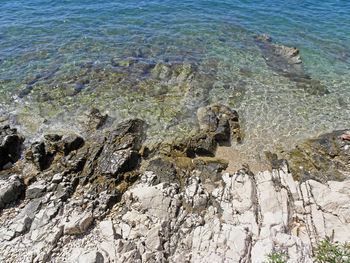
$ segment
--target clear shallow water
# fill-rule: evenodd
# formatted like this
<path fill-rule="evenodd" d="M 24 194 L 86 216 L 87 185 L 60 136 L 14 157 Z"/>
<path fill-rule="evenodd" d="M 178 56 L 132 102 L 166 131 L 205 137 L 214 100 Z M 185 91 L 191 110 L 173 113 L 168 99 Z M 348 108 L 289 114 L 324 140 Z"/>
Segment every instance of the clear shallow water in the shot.
<path fill-rule="evenodd" d="M 34 137 L 42 132 L 68 129 L 79 130 L 77 119 L 84 110 L 94 106 L 114 117 L 117 121 L 131 117 L 141 117 L 149 123 L 149 139 L 159 139 L 186 135 L 196 124 L 196 111 L 199 106 L 215 103 L 222 103 L 238 110 L 243 122 L 245 141 L 238 149 L 254 155 L 257 151 L 272 150 L 278 146 L 289 147 L 301 140 L 322 132 L 350 127 L 350 2 L 330 0 L 324 1 L 288 1 L 284 0 L 252 1 L 83 1 L 4 0 L 0 4 L 0 114 L 5 115 L 27 135 Z M 304 68 L 311 78 L 319 81 L 328 88 L 330 93 L 322 96 L 311 95 L 300 89 L 289 79 L 279 75 L 266 65 L 259 48 L 253 38 L 254 34 L 269 34 L 275 43 L 299 47 L 303 62 Z"/>

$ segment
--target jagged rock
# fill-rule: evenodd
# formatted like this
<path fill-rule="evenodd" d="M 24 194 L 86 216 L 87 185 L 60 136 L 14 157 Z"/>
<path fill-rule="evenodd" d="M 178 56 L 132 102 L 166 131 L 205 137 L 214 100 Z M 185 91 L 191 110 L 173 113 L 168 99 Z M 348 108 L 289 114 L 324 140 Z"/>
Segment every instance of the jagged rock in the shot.
<path fill-rule="evenodd" d="M 218 125 L 218 118 L 216 114 L 211 108 L 203 107 L 198 109 L 197 114 L 201 130 L 207 130 L 214 131 L 217 129 Z"/>
<path fill-rule="evenodd" d="M 350 216 L 350 181 L 339 182 L 329 181 L 325 184 L 312 180 L 295 181 L 288 169 L 286 162 L 279 160 L 277 155 L 268 155 L 273 163 L 272 170 L 253 174 L 247 169 L 242 169 L 232 174 L 222 172 L 227 166 L 227 161 L 202 155 L 215 152 L 216 144 L 240 138 L 238 114 L 223 106 L 213 105 L 200 110 L 201 130 L 192 137 L 158 144 L 145 153 L 140 150 L 143 139 L 143 123 L 139 120 L 126 121 L 116 128 L 106 132 L 95 130 L 84 140 L 76 135 L 61 136 L 55 135 L 45 136 L 45 142 L 32 145 L 30 161 L 35 159 L 40 167 L 40 158 L 49 157 L 48 163 L 44 162 L 44 171 L 31 172 L 32 179 L 26 178 L 27 189 L 25 202 L 16 207 L 7 207 L 3 210 L 0 222 L 0 261 L 22 262 L 24 258 L 32 262 L 207 262 L 252 262 L 260 263 L 267 260 L 266 255 L 276 249 L 283 249 L 289 253 L 291 262 L 312 263 L 312 252 L 316 242 L 329 238 L 341 242 L 349 240 Z M 336 135 L 321 137 L 310 144 L 310 152 L 328 156 L 345 165 L 340 166 L 339 173 L 346 173 L 349 146 L 347 141 L 341 141 L 338 137 L 340 132 Z M 21 180 L 14 177 L 6 177 L 4 172 L 1 178 L 5 185 L 12 180 Z M 31 163 L 24 162 L 24 166 L 35 166 Z M 134 161 L 128 153 L 136 154 Z"/>
<path fill-rule="evenodd" d="M 61 173 L 57 174 L 55 174 L 52 179 L 51 182 L 54 183 L 60 183 L 61 182 L 63 178 L 63 174 Z"/>
<path fill-rule="evenodd" d="M 283 248 L 289 251 L 291 262 L 311 262 L 311 248 L 314 237 L 322 238 L 331 235 L 337 240 L 342 241 L 350 238 L 345 230 L 349 223 L 349 180 L 343 183 L 329 182 L 328 186 L 310 180 L 303 183 L 295 182 L 285 166 L 270 172 L 265 172 L 254 175 L 247 170 L 241 170 L 234 174 L 223 174 L 222 185 L 216 188 L 209 188 L 197 177 L 190 177 L 182 189 L 177 183 L 163 183 L 156 179 L 153 172 L 146 172 L 137 184 L 125 193 L 122 200 L 123 206 L 115 219 L 96 223 L 97 232 L 87 233 L 86 241 L 98 238 L 95 251 L 80 249 L 78 258 L 96 260 L 96 254 L 100 252 L 106 262 L 128 262 L 132 260 L 146 260 L 146 262 L 183 262 L 187 260 L 194 262 L 229 261 L 234 262 L 259 262 L 266 261 L 266 255 L 274 249 Z M 80 229 L 74 233 L 81 232 L 79 225 L 83 215 L 78 216 L 74 229 Z M 188 209 L 202 206 L 204 200 L 204 209 Z M 67 251 L 67 259 L 74 256 Z M 190 206 L 183 208 L 183 201 Z"/>
<path fill-rule="evenodd" d="M 86 155 L 87 155 L 86 162 L 83 169 L 83 173 L 88 177 L 90 177 L 94 172 L 94 170 L 96 166 L 96 164 L 104 146 L 105 140 L 106 138 L 100 134 L 98 134 L 92 137 L 92 141 L 90 142 L 90 146 Z"/>
<path fill-rule="evenodd" d="M 205 180 L 209 178 L 211 182 L 215 182 L 221 179 L 221 172 L 227 168 L 228 166 L 228 162 L 224 160 L 216 158 L 205 157 L 202 157 L 194 159 L 193 164 L 194 162 L 194 168 L 201 173 L 201 180 Z"/>
<path fill-rule="evenodd" d="M 22 210 L 17 216 L 15 220 L 19 220 L 24 217 L 27 216 L 30 218 L 34 219 L 35 216 L 37 212 L 37 210 L 38 212 L 42 203 L 42 199 L 41 198 L 37 198 L 27 203 L 25 207 Z"/>
<path fill-rule="evenodd" d="M 214 139 L 217 141 L 228 141 L 230 138 L 230 125 L 228 121 L 229 120 L 224 119 L 220 119 L 216 130 L 214 135 Z"/>
<path fill-rule="evenodd" d="M 212 134 L 214 140 L 220 143 L 226 142 L 231 140 L 241 141 L 241 134 L 238 116 L 237 112 L 228 108 L 228 107 L 220 105 L 213 105 L 211 106 L 203 107 L 198 109 L 197 114 L 201 130 L 206 131 L 210 134 Z"/>
<path fill-rule="evenodd" d="M 102 174 L 111 175 L 109 176 L 114 176 L 120 173 L 132 170 L 137 165 L 138 161 L 138 153 L 135 151 L 129 149 L 116 151 L 115 152 L 111 151 L 110 152 L 108 148 L 103 154 L 101 158 L 97 168 L 97 172 L 99 172 Z"/>
<path fill-rule="evenodd" d="M 30 218 L 30 217 L 26 215 L 20 219 L 16 221 L 11 226 L 11 230 L 16 233 L 20 233 L 20 234 L 25 232 L 30 229 L 32 222 L 32 218 Z"/>
<path fill-rule="evenodd" d="M 25 155 L 26 159 L 32 162 L 42 171 L 49 168 L 54 160 L 54 159 L 57 154 L 62 155 L 67 155 L 73 151 L 80 149 L 84 144 L 84 139 L 77 135 L 71 134 L 64 136 L 53 134 L 45 135 L 45 141 L 33 143 L 27 151 Z M 72 168 L 76 170 L 83 158 L 79 156 L 73 160 L 67 160 Z"/>
<path fill-rule="evenodd" d="M 26 192 L 26 198 L 31 199 L 42 197 L 45 193 L 46 189 L 46 183 L 43 181 L 38 181 L 34 183 L 27 187 Z"/>
<path fill-rule="evenodd" d="M 75 235 L 84 233 L 88 228 L 90 226 L 94 219 L 92 215 L 93 214 L 86 213 L 84 213 L 80 215 L 76 214 L 69 217 L 69 222 L 65 223 L 64 226 L 64 234 Z"/>
<path fill-rule="evenodd" d="M 94 208 L 93 214 L 94 218 L 96 218 L 100 219 L 104 217 L 109 210 L 114 204 L 120 200 L 120 193 L 113 191 L 111 193 L 107 191 L 103 191 L 98 194 L 98 205 L 95 210 Z"/>
<path fill-rule="evenodd" d="M 159 158 L 152 159 L 149 163 L 147 169 L 149 171 L 155 172 L 153 173 L 157 175 L 157 178 L 164 182 L 175 182 L 177 179 L 176 175 L 177 173 L 173 163 L 170 162 L 158 157 Z"/>
<path fill-rule="evenodd" d="M 138 151 L 141 147 L 141 143 L 143 139 L 143 121 L 136 119 L 125 122 L 121 124 L 114 130 L 109 133 L 106 138 L 106 141 L 99 158 L 98 158 L 96 167 L 95 172 L 99 174 L 104 175 L 114 176 L 122 172 L 126 172 L 131 170 L 137 166 L 139 159 Z"/>
<path fill-rule="evenodd" d="M 32 223 L 36 215 L 36 214 L 39 210 L 41 203 L 42 205 L 42 199 L 38 198 L 34 200 L 29 202 L 22 210 L 12 221 L 12 223 L 10 227 L 10 230 L 13 234 L 14 232 L 13 236 L 16 234 L 22 234 L 26 232 L 28 232 L 32 225 Z"/>
<path fill-rule="evenodd" d="M 339 130 L 322 135 L 317 138 L 308 140 L 291 150 L 282 152 L 280 156 L 287 160 L 288 160 L 289 168 L 295 178 L 300 180 L 313 179 L 323 182 L 330 180 L 337 180 L 339 181 L 349 179 L 350 173 L 350 141 L 341 139 L 340 135 L 346 132 L 346 130 Z"/>
<path fill-rule="evenodd" d="M 198 155 L 203 156 L 214 156 L 214 155 L 217 145 L 216 141 L 214 139 L 212 134 L 204 132 L 205 133 L 200 133 L 197 135 L 191 138 L 190 142 L 190 146 L 191 152 L 193 152 Z"/>
<path fill-rule="evenodd" d="M 247 170 L 242 170 L 234 174 L 224 174 L 222 178 L 223 182 L 222 186 L 210 190 L 203 184 L 199 178 L 194 177 L 188 182 L 183 190 L 173 183 L 156 183 L 154 172 L 148 172 L 142 176 L 140 182 L 124 194 L 121 214 L 115 225 L 116 235 L 119 239 L 115 257 L 126 263 L 132 253 L 137 260 L 139 254 L 147 262 L 183 262 L 187 260 L 194 262 L 228 261 L 233 262 L 259 262 L 266 261 L 266 255 L 274 249 L 283 248 L 287 249 L 291 258 L 291 262 L 312 262 L 311 247 L 314 241 L 309 237 L 333 235 L 339 241 L 350 238 L 344 229 L 347 228 L 349 195 L 347 190 L 349 181 L 344 185 L 332 181 L 329 187 L 313 181 L 302 183 L 295 182 L 285 166 L 284 167 L 272 172 L 265 172 L 254 175 Z M 194 206 L 210 199 L 216 200 L 208 203 L 205 209 L 191 211 L 186 208 L 182 208 L 182 199 L 187 204 Z M 329 220 L 333 226 L 318 225 Z M 331 195 L 325 199 L 326 190 L 339 197 Z M 323 207 L 309 209 L 317 203 Z M 330 220 L 333 214 L 334 219 L 338 217 L 338 222 Z M 309 204 L 304 208 L 300 202 Z M 166 258 L 162 250 L 167 252 Z M 320 216 L 325 219 L 319 221 Z M 168 245 L 166 240 L 171 240 Z"/>
<path fill-rule="evenodd" d="M 72 151 L 76 150 L 80 148 L 84 145 L 84 139 L 79 136 L 78 136 L 74 134 L 70 134 L 72 135 L 65 136 L 62 140 L 63 151 L 65 155 L 67 155 Z"/>
<path fill-rule="evenodd" d="M 296 82 L 297 86 L 303 89 L 307 92 L 312 95 L 323 95 L 329 93 L 328 89 L 317 80 L 312 80 L 310 76 L 306 71 L 302 65 L 302 60 L 299 55 L 299 50 L 294 47 L 286 47 L 286 46 L 273 43 L 271 38 L 267 35 L 257 35 L 253 38 L 255 38 L 256 42 L 260 49 L 267 65 L 273 70 L 279 74 L 283 76 L 288 78 L 293 81 Z"/>
<path fill-rule="evenodd" d="M 70 196 L 74 193 L 74 190 L 78 182 L 78 178 L 74 178 L 72 182 L 62 182 L 57 185 L 55 195 L 56 198 L 61 200 L 64 201 Z"/>
<path fill-rule="evenodd" d="M 149 230 L 147 234 L 146 233 L 145 245 L 149 250 L 153 251 L 157 251 L 162 249 L 162 241 L 159 235 L 160 235 L 160 227 L 158 226 L 159 227 L 155 227 Z"/>
<path fill-rule="evenodd" d="M 89 252 L 82 254 L 83 255 L 79 256 L 78 261 L 80 263 L 104 263 L 105 261 L 103 256 L 100 252 L 96 251 L 91 251 L 93 252 Z"/>
<path fill-rule="evenodd" d="M 0 127 L 0 171 L 3 170 L 4 166 L 6 165 L 15 163 L 19 158 L 22 145 L 24 138 L 22 135 L 18 134 L 16 129 L 12 129 L 8 126 L 2 126 L 4 127 Z"/>
<path fill-rule="evenodd" d="M 63 172 L 65 172 L 69 171 L 69 173 L 78 173 L 82 171 L 83 170 L 87 160 L 88 150 L 88 148 L 81 148 L 83 149 L 79 149 L 79 151 L 75 151 L 71 152 L 68 156 L 65 157 L 63 165 L 66 166 L 66 171 Z"/>
<path fill-rule="evenodd" d="M 45 134 L 44 137 L 47 141 L 55 143 L 53 142 L 57 142 L 61 140 L 62 138 L 62 136 L 57 134 Z"/>
<path fill-rule="evenodd" d="M 36 214 L 32 222 L 31 227 L 32 230 L 37 229 L 42 229 L 51 222 L 51 220 L 58 212 L 60 208 L 60 203 L 58 202 L 59 203 L 54 202 L 56 203 L 51 203 L 47 206 L 43 208 L 38 212 Z"/>
<path fill-rule="evenodd" d="M 52 155 L 46 151 L 45 143 L 43 142 L 36 142 L 31 145 L 29 150 L 27 151 L 25 155 L 26 159 L 31 161 L 36 165 L 38 169 L 42 171 L 49 167 L 51 163 L 52 159 Z"/>
<path fill-rule="evenodd" d="M 12 240 L 15 236 L 16 232 L 8 229 L 1 228 L 3 229 L 0 229 L 0 240 L 4 242 L 4 241 L 8 241 Z"/>
<path fill-rule="evenodd" d="M 0 209 L 4 208 L 5 206 L 13 201 L 17 200 L 23 193 L 25 189 L 25 186 L 23 182 L 18 176 L 19 175 L 13 175 L 8 178 L 1 178 L 0 176 Z"/>
<path fill-rule="evenodd" d="M 141 149 L 141 153 L 144 158 L 151 158 L 159 155 L 170 155 L 174 157 L 186 157 L 193 158 L 197 156 L 209 156 L 213 157 L 215 153 L 218 144 L 229 144 L 234 141 L 241 142 L 242 138 L 237 111 L 232 110 L 225 106 L 219 105 L 210 106 L 199 108 L 197 114 L 200 126 L 200 131 L 187 138 L 174 140 L 174 141 L 156 144 L 151 147 L 148 146 Z"/>
<path fill-rule="evenodd" d="M 32 247 L 32 251 L 31 251 L 33 259 L 33 262 L 48 262 L 53 249 L 54 249 L 58 241 L 62 235 L 63 233 L 63 228 L 61 227 L 55 227 L 57 226 L 50 228 L 44 228 L 33 230 L 29 240 L 35 244 Z"/>
<path fill-rule="evenodd" d="M 177 190 L 175 185 L 167 189 L 167 190 L 171 192 L 170 196 L 165 195 L 162 189 L 164 186 L 163 184 L 159 184 L 155 186 L 148 186 L 146 187 L 134 188 L 125 194 L 127 195 L 131 195 L 133 199 L 139 200 L 142 210 L 146 211 L 151 216 L 153 216 L 165 221 L 176 214 L 176 209 L 169 213 L 168 209 L 173 205 L 178 205 L 178 200 L 171 200 L 171 196 L 176 194 Z"/>

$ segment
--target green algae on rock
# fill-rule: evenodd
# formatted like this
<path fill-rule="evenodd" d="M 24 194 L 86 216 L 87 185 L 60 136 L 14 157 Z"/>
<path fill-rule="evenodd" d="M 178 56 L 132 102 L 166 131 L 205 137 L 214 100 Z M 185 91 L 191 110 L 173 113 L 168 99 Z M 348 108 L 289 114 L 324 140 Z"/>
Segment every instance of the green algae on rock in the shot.
<path fill-rule="evenodd" d="M 186 138 L 155 144 L 148 147 L 144 145 L 146 128 L 145 123 L 139 119 L 133 119 L 125 121 L 106 131 L 101 129 L 106 122 L 107 116 L 102 114 L 96 109 L 90 110 L 81 120 L 81 124 L 85 129 L 85 139 L 75 134 L 46 134 L 43 141 L 35 142 L 26 150 L 25 157 L 22 167 L 33 167 L 29 169 L 23 169 L 25 180 L 29 186 L 37 180 L 51 174 L 63 174 L 72 182 L 72 186 L 51 186 L 58 191 L 57 196 L 64 199 L 68 198 L 73 192 L 79 181 L 83 185 L 89 185 L 98 193 L 106 191 L 112 193 L 122 194 L 138 177 L 141 171 L 152 171 L 159 175 L 160 180 L 171 182 L 176 181 L 183 185 L 186 177 L 195 171 L 199 171 L 204 175 L 203 180 L 209 179 L 217 181 L 221 172 L 227 167 L 227 162 L 213 157 L 217 144 L 241 140 L 238 117 L 237 113 L 224 106 L 213 105 L 199 110 L 199 119 L 201 130 Z"/>
<path fill-rule="evenodd" d="M 347 130 L 339 130 L 324 134 L 316 138 L 307 140 L 290 150 L 281 151 L 280 155 L 288 161 L 290 171 L 291 171 L 295 179 L 305 181 L 303 180 L 312 179 L 317 180 L 322 182 L 326 182 L 330 180 L 342 181 L 350 178 L 350 143 L 348 140 L 344 140 L 339 136 Z"/>
<path fill-rule="evenodd" d="M 322 95 L 329 94 L 328 89 L 317 80 L 312 80 L 310 76 L 306 71 L 302 65 L 302 60 L 299 55 L 299 50 L 294 47 L 289 47 L 273 43 L 271 37 L 267 35 L 254 35 L 255 40 L 261 51 L 267 65 L 273 70 L 279 74 L 291 80 L 296 83 L 297 87 L 302 89 L 311 95 Z"/>
<path fill-rule="evenodd" d="M 149 145 L 145 143 L 145 122 L 139 119 L 133 119 L 121 122 L 116 126 L 108 126 L 109 118 L 93 108 L 80 122 L 85 128 L 84 138 L 74 134 L 46 134 L 43 141 L 33 143 L 26 151 L 26 159 L 16 164 L 22 177 L 19 181 L 12 169 L 4 170 L 10 175 L 0 179 L 7 186 L 1 189 L 0 208 L 7 208 L 25 194 L 21 212 L 11 222 L 11 228 L 2 231 L 0 237 L 10 241 L 35 229 L 44 233 L 40 236 L 42 243 L 49 247 L 47 253 L 41 254 L 43 263 L 48 261 L 57 242 L 63 236 L 71 238 L 85 234 L 102 220 L 113 210 L 114 219 L 135 219 L 134 215 L 129 208 L 131 203 L 140 202 L 144 204 L 139 207 L 143 217 L 148 213 L 154 214 L 182 222 L 186 216 L 201 218 L 198 222 L 202 227 L 208 218 L 212 221 L 211 215 L 219 228 L 229 222 L 237 222 L 237 216 L 247 212 L 243 217 L 257 226 L 262 222 L 269 222 L 267 226 L 276 225 L 275 220 L 266 219 L 263 213 L 274 202 L 280 206 L 280 196 L 284 196 L 283 202 L 292 204 L 290 208 L 295 209 L 294 204 L 295 190 L 297 185 L 285 165 L 278 158 L 276 154 L 267 154 L 274 165 L 271 173 L 266 171 L 254 175 L 247 169 L 242 169 L 234 174 L 222 173 L 229 165 L 225 160 L 214 157 L 217 145 L 227 145 L 241 143 L 242 139 L 238 113 L 225 106 L 219 105 L 212 105 L 198 109 L 199 131 L 195 129 L 190 136 Z M 349 149 L 350 143 L 339 139 L 342 130 L 333 135 L 326 135 L 305 144 L 314 146 L 307 153 L 326 154 L 333 158 L 342 156 L 341 151 Z M 310 180 L 304 184 L 310 185 L 312 192 L 324 196 L 311 187 L 319 182 Z M 132 221 L 131 228 L 136 228 L 140 221 Z M 161 228 L 169 229 L 168 223 L 164 221 Z M 171 216 L 166 212 L 168 208 L 172 210 Z M 174 237 L 178 231 L 174 227 Z M 285 229 L 285 224 L 281 224 L 281 228 Z M 234 228 L 241 227 L 235 223 Z M 325 186 L 317 186 L 322 190 Z M 289 214 L 289 209 L 283 211 Z M 33 212 L 29 214 L 28 209 Z M 291 229 L 293 224 L 289 223 Z"/>

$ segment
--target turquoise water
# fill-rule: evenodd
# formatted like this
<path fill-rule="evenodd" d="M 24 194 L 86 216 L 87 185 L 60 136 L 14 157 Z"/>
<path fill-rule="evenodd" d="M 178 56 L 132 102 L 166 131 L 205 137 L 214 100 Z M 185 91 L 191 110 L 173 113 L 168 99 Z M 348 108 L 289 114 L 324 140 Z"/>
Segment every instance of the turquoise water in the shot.
<path fill-rule="evenodd" d="M 235 146 L 242 151 L 253 154 L 262 150 L 270 150 L 279 146 L 290 147 L 301 140 L 325 131 L 350 127 L 350 2 L 346 0 L 306 1 L 297 0 L 241 1 L 110 1 L 74 0 L 70 1 L 18 0 L 2 0 L 0 6 L 0 113 L 25 134 L 32 137 L 47 131 L 72 130 L 79 131 L 78 119 L 85 110 L 93 106 L 107 113 L 118 121 L 131 117 L 141 117 L 150 124 L 148 133 L 151 140 L 182 136 L 191 131 L 196 124 L 196 111 L 198 107 L 214 103 L 223 103 L 239 111 L 246 138 L 243 145 Z M 328 88 L 329 94 L 321 95 L 311 95 L 297 87 L 296 83 L 272 70 L 265 62 L 254 38 L 255 34 L 269 34 L 275 43 L 299 48 L 305 70 L 310 77 Z"/>

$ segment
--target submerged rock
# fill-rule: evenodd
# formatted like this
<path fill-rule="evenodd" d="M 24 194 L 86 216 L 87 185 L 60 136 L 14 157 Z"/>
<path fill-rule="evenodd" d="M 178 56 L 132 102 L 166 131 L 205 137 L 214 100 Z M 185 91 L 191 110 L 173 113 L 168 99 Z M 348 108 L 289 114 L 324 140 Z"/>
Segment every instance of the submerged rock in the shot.
<path fill-rule="evenodd" d="M 84 112 L 83 116 L 78 120 L 82 127 L 82 130 L 86 132 L 88 134 L 90 134 L 94 132 L 98 129 L 102 127 L 105 123 L 108 117 L 109 116 L 101 114 L 99 110 L 95 108 L 93 108 L 89 110 L 85 112 Z"/>
<path fill-rule="evenodd" d="M 283 76 L 288 78 L 297 84 L 298 87 L 304 90 L 308 93 L 312 95 L 323 95 L 329 93 L 328 89 L 317 80 L 312 80 L 310 76 L 303 67 L 301 57 L 297 54 L 299 54 L 299 50 L 294 47 L 289 47 L 273 43 L 271 38 L 267 35 L 256 35 L 255 38 L 257 44 L 261 51 L 267 65 L 273 70 L 279 74 Z"/>
<path fill-rule="evenodd" d="M 33 86 L 32 85 L 28 85 L 25 89 L 20 92 L 18 96 L 19 98 L 23 98 L 27 96 L 33 89 Z"/>
<path fill-rule="evenodd" d="M 19 98 L 23 98 L 30 94 L 35 86 L 33 85 L 42 80 L 47 80 L 54 76 L 56 72 L 60 69 L 60 66 L 53 66 L 39 73 L 34 76 L 33 76 L 27 80 L 27 85 L 25 89 L 21 91 L 20 92 L 18 95 Z"/>

